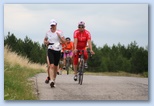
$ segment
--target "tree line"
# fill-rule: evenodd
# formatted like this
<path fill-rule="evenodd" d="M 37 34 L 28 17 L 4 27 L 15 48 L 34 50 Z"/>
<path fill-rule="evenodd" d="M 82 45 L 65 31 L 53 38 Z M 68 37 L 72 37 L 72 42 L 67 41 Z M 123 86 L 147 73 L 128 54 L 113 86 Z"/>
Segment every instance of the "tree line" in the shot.
<path fill-rule="evenodd" d="M 104 46 L 100 47 L 97 47 L 92 41 L 93 49 L 95 53 L 96 54 L 91 57 L 89 55 L 88 66 L 88 71 L 99 72 L 116 72 L 121 71 L 138 74 L 141 73 L 147 72 L 148 74 L 148 48 L 139 47 L 135 41 L 133 42 L 132 42 L 126 46 L 122 45 L 119 43 L 116 45 L 112 45 L 112 47 L 111 47 L 106 44 Z M 47 63 L 46 62 L 46 48 L 44 44 L 41 45 L 37 42 L 32 41 L 27 35 L 23 40 L 19 38 L 18 40 L 14 34 L 7 33 L 9 34 L 4 38 L 4 46 L 8 45 L 10 49 L 18 54 L 28 58 L 31 62 L 43 64 Z"/>

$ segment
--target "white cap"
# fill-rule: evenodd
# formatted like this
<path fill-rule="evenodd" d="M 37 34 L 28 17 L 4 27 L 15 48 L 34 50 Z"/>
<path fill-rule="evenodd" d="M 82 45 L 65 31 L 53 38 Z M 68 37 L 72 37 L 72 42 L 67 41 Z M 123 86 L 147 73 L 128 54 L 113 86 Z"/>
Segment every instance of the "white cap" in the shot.
<path fill-rule="evenodd" d="M 50 27 L 52 25 L 56 25 L 57 23 L 55 19 L 51 19 L 53 20 L 50 20 Z"/>

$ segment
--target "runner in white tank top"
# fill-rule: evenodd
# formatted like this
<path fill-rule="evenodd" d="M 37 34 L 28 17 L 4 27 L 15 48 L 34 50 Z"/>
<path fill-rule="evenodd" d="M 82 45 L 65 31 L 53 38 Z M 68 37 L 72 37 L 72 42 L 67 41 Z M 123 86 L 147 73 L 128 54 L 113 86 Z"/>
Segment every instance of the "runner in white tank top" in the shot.
<path fill-rule="evenodd" d="M 58 64 L 60 59 L 61 51 L 62 48 L 61 43 L 64 43 L 65 41 L 65 39 L 62 32 L 63 31 L 57 30 L 57 23 L 53 18 L 50 23 L 51 28 L 50 29 L 46 34 L 44 40 L 44 44 L 47 45 L 48 45 L 48 56 L 50 64 L 50 74 L 49 78 L 47 77 L 49 81 L 50 79 L 50 85 L 51 87 L 55 87 L 55 82 L 58 68 Z"/>

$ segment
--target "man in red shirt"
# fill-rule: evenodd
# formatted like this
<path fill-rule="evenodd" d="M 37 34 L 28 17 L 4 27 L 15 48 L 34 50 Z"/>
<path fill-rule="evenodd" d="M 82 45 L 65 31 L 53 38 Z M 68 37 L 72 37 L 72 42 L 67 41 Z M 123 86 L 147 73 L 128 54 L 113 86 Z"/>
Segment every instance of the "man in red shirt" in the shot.
<path fill-rule="evenodd" d="M 74 31 L 74 52 L 73 57 L 74 71 L 75 76 L 74 77 L 75 82 L 77 79 L 77 69 L 78 59 L 78 55 L 77 51 L 80 50 L 85 50 L 85 49 L 87 45 L 87 42 L 91 53 L 91 54 L 95 54 L 92 49 L 91 36 L 90 32 L 89 31 L 85 29 L 85 23 L 82 21 L 78 23 L 78 29 Z M 84 56 L 85 62 L 88 58 L 88 56 L 87 51 L 84 51 Z M 85 65 L 87 65 L 86 63 Z"/>

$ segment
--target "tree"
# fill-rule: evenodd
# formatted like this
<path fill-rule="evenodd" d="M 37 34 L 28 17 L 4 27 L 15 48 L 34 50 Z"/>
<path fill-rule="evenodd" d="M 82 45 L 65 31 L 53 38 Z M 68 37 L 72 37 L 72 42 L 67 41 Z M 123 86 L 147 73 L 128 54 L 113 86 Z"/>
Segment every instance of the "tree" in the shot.
<path fill-rule="evenodd" d="M 13 35 L 15 34 L 11 34 L 11 36 L 9 32 L 8 34 L 9 35 L 5 37 L 4 41 L 4 45 L 8 44 L 7 45 L 11 48 L 10 49 L 14 51 L 15 50 L 17 49 L 16 45 L 17 41 L 17 38 Z"/>
<path fill-rule="evenodd" d="M 125 47 L 123 44 L 122 46 L 119 42 L 116 46 L 115 44 L 111 47 L 109 47 L 106 43 L 103 47 L 99 47 L 97 48 L 93 41 L 92 43 L 93 49 L 95 53 L 96 54 L 91 57 L 89 55 L 88 66 L 88 71 L 99 72 L 114 72 L 123 71 L 133 73 L 141 73 L 148 72 L 148 46 L 144 49 L 143 47 L 139 47 L 135 41 L 133 42 L 132 42 Z M 41 45 L 37 42 L 33 42 L 27 35 L 24 40 L 20 39 L 17 39 L 15 35 L 13 34 L 8 33 L 8 34 L 9 35 L 5 36 L 4 43 L 5 47 L 7 44 L 11 49 L 11 50 L 16 52 L 20 55 L 25 56 L 32 62 L 43 64 L 46 63 L 46 48 L 44 44 Z"/>

